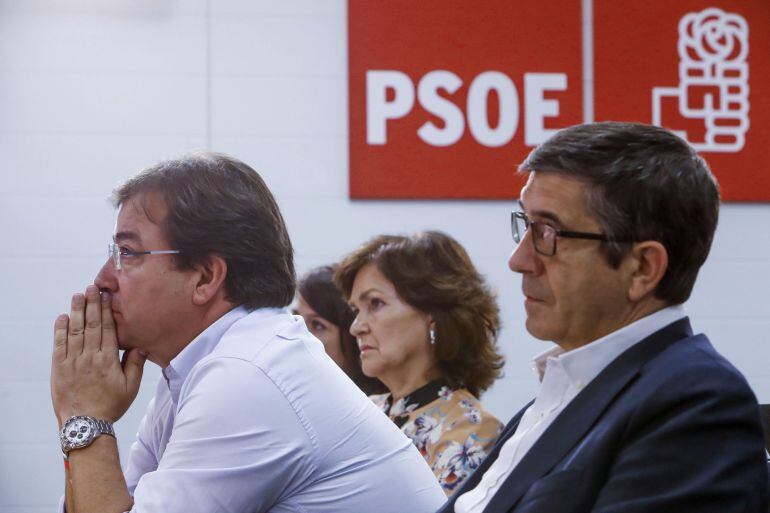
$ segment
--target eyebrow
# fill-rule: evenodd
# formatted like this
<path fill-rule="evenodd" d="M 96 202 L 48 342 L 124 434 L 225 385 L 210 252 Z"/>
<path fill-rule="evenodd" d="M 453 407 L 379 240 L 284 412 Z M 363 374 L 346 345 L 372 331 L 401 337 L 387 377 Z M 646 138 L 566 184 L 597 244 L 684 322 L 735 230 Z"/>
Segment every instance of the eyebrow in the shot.
<path fill-rule="evenodd" d="M 383 292 L 376 288 L 376 287 L 372 287 L 358 295 L 358 300 L 362 300 L 367 298 L 372 292 L 377 292 L 382 294 Z M 354 308 L 352 301 L 356 300 L 352 297 L 350 301 L 349 300 L 349 305 Z"/>
<path fill-rule="evenodd" d="M 129 231 L 120 231 L 113 236 L 113 241 L 116 243 L 127 241 L 131 241 L 139 243 L 141 239 L 137 232 Z"/>
<path fill-rule="evenodd" d="M 555 225 L 564 226 L 564 222 L 555 214 L 551 212 L 547 211 L 541 211 L 535 210 L 526 214 L 530 217 L 537 217 L 552 221 Z M 521 211 L 526 213 L 526 210 L 523 203 L 521 199 L 518 200 L 519 207 Z"/>

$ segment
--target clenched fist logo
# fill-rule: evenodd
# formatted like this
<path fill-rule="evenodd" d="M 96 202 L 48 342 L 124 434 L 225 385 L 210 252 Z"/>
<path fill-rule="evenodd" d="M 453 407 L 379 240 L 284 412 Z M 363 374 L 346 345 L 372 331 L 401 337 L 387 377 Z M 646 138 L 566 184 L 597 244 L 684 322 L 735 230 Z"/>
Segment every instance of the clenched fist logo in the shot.
<path fill-rule="evenodd" d="M 676 130 L 691 143 L 697 151 L 736 152 L 741 150 L 745 143 L 745 135 L 750 126 L 749 109 L 748 27 L 746 20 L 738 14 L 727 13 L 717 8 L 709 8 L 699 12 L 685 14 L 679 22 L 678 52 L 679 56 L 679 87 L 654 87 L 652 93 L 652 123 Z M 702 120 L 705 130 L 701 139 L 666 121 L 662 106 L 665 100 L 676 98 L 679 112 L 682 117 L 692 120 Z"/>

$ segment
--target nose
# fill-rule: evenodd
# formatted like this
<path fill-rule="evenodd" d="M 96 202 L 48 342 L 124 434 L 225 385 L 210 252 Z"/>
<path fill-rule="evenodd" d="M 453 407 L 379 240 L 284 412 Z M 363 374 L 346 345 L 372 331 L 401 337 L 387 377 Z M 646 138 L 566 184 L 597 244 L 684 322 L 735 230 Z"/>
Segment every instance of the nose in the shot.
<path fill-rule="evenodd" d="M 355 338 L 367 332 L 368 328 L 363 318 L 363 315 L 360 311 L 356 316 L 351 324 L 349 331 Z"/>
<path fill-rule="evenodd" d="M 536 252 L 531 238 L 532 235 L 529 229 L 513 251 L 508 262 L 508 266 L 512 271 L 520 273 L 532 273 L 536 274 L 540 268 L 539 256 Z"/>
<path fill-rule="evenodd" d="M 102 291 L 113 293 L 118 289 L 117 271 L 113 263 L 112 259 L 108 258 L 97 274 L 94 280 L 94 284 Z"/>

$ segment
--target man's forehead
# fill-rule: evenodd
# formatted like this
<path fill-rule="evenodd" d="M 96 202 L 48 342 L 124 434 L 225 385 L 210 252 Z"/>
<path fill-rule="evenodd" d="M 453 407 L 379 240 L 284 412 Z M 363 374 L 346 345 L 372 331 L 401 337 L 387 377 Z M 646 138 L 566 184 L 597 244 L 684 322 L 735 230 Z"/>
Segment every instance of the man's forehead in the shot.
<path fill-rule="evenodd" d="M 142 238 L 139 231 L 127 230 L 120 230 L 116 227 L 113 237 L 113 241 L 117 243 L 126 242 L 141 242 Z"/>
<path fill-rule="evenodd" d="M 143 233 L 160 229 L 160 223 L 165 217 L 167 213 L 167 208 L 164 201 L 156 194 L 139 193 L 128 198 L 118 206 L 113 238 L 117 241 L 126 241 L 130 240 L 141 242 L 143 238 Z"/>
<path fill-rule="evenodd" d="M 154 224 L 160 224 L 165 217 L 168 211 L 165 201 L 158 193 L 150 192 L 146 193 L 142 192 L 131 196 L 126 199 L 118 205 L 117 214 L 118 219 L 147 220 Z"/>
<path fill-rule="evenodd" d="M 526 184 L 522 187 L 519 199 L 520 208 L 531 215 L 540 215 L 550 218 L 556 218 L 566 223 L 577 221 L 584 216 L 590 216 L 587 206 L 587 188 L 585 182 L 577 178 L 553 172 L 534 171 L 529 174 Z"/>

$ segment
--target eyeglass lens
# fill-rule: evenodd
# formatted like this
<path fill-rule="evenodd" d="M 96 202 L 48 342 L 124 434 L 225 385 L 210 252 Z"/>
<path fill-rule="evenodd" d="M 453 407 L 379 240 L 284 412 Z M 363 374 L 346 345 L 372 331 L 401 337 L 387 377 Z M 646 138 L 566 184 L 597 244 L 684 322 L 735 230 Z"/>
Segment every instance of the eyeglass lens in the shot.
<path fill-rule="evenodd" d="M 108 257 L 112 259 L 116 270 L 121 270 L 121 264 L 120 253 L 118 245 L 114 243 L 108 243 Z"/>
<path fill-rule="evenodd" d="M 554 255 L 556 243 L 556 232 L 547 225 L 542 223 L 534 222 L 530 222 L 525 214 L 514 212 L 512 215 L 512 233 L 514 241 L 518 244 L 524 237 L 527 231 L 532 227 L 532 241 L 536 251 L 544 255 Z"/>
<path fill-rule="evenodd" d="M 524 236 L 526 232 L 527 228 L 527 219 L 521 215 L 517 215 L 517 212 L 512 212 L 511 224 L 513 240 L 517 243 L 520 243 Z"/>

